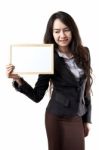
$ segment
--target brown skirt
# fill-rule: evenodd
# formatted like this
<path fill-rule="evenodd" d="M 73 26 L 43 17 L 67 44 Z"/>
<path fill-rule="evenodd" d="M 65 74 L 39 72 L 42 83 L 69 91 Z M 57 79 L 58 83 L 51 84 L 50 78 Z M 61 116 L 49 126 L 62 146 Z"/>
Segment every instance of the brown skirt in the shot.
<path fill-rule="evenodd" d="M 59 117 L 50 113 L 46 112 L 45 117 L 45 123 L 47 135 L 48 141 L 48 150 L 83 150 L 85 149 L 84 142 L 85 144 L 84 139 L 84 131 L 83 127 L 82 118 L 78 116 L 72 117 Z"/>

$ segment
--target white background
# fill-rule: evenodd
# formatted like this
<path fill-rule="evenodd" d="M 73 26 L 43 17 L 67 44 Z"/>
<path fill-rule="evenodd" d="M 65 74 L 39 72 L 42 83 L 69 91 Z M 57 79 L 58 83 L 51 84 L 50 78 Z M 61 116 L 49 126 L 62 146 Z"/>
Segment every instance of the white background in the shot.
<path fill-rule="evenodd" d="M 0 150 L 43 150 L 47 150 L 47 140 L 44 122 L 44 116 L 46 107 L 49 100 L 48 92 L 41 102 L 37 104 L 33 102 L 23 95 L 15 91 L 11 84 L 12 80 L 7 78 L 5 71 L 5 67 L 9 62 L 9 53 L 11 44 L 29 44 L 42 43 L 46 27 L 46 24 L 50 16 L 55 12 L 60 10 L 68 12 L 73 17 L 77 24 L 80 31 L 81 37 L 84 45 L 89 47 L 91 55 L 93 72 L 94 83 L 92 88 L 93 88 L 92 104 L 93 108 L 92 113 L 92 121 L 91 130 L 89 135 L 86 139 L 86 150 L 99 150 L 98 138 L 99 134 L 99 115 L 98 117 L 99 111 L 98 87 L 99 81 L 98 65 L 99 55 L 99 46 L 98 37 L 99 33 L 98 8 L 98 0 L 82 0 L 84 1 L 76 0 L 63 0 L 59 1 L 55 0 L 34 0 L 0 0 Z M 23 76 L 33 87 L 36 80 L 37 76 Z"/>

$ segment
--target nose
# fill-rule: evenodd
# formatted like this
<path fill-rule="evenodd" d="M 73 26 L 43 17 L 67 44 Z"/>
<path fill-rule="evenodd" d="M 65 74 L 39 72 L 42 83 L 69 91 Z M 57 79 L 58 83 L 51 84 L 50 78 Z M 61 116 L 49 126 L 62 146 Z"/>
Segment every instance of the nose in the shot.
<path fill-rule="evenodd" d="M 60 37 L 63 37 L 61 38 L 65 37 L 65 35 L 64 31 L 61 31 L 60 33 Z"/>

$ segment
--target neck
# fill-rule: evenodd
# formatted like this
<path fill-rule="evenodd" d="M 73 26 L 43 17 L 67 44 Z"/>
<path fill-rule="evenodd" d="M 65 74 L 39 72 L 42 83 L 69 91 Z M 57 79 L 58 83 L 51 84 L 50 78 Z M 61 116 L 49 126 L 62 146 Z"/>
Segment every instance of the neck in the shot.
<path fill-rule="evenodd" d="M 74 57 L 73 56 L 68 47 L 61 47 L 60 46 L 59 51 L 65 54 L 69 57 L 72 58 L 70 57 Z"/>

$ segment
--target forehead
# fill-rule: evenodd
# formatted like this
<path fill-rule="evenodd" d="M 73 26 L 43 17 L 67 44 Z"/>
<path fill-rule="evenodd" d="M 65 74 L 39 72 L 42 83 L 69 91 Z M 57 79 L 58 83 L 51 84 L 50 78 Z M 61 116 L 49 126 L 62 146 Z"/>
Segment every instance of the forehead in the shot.
<path fill-rule="evenodd" d="M 56 19 L 53 24 L 53 29 L 66 28 L 68 28 L 68 26 L 63 23 L 60 19 Z"/>

